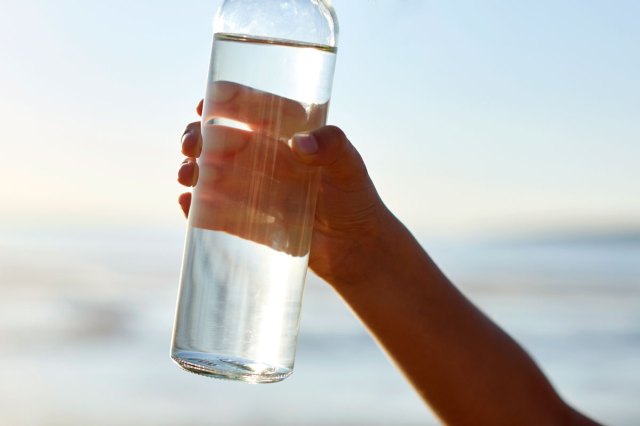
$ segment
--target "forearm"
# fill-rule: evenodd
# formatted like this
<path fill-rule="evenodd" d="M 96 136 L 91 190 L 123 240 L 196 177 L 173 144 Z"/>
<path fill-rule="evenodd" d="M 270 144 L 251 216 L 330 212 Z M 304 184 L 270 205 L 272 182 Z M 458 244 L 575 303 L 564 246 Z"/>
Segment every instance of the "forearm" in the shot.
<path fill-rule="evenodd" d="M 573 413 L 561 400 L 532 360 L 512 339 L 478 310 L 450 283 L 402 224 L 390 215 L 386 224 L 374 243 L 365 246 L 361 255 L 370 260 L 370 273 L 332 284 L 366 325 L 423 397 L 444 421 L 451 424 L 571 424 Z"/>

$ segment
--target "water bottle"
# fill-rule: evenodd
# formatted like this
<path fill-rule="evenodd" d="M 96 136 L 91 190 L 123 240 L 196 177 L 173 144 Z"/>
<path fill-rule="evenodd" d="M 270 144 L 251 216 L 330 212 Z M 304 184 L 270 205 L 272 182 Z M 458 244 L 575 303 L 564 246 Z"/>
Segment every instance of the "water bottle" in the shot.
<path fill-rule="evenodd" d="M 315 129 L 325 124 L 335 63 L 338 21 L 328 0 L 225 0 L 215 19 L 213 45 L 202 118 L 203 148 L 197 164 L 199 171 L 193 192 L 184 252 L 171 353 L 172 359 L 185 370 L 210 377 L 239 380 L 252 383 L 279 382 L 292 374 L 320 170 L 297 162 L 289 145 L 294 134 Z"/>

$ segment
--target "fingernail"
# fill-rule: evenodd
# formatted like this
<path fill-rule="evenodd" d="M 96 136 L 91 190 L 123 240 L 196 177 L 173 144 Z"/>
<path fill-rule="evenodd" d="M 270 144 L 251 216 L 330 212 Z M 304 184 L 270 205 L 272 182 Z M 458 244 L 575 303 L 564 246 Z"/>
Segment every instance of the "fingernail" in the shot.
<path fill-rule="evenodd" d="M 303 155 L 312 155 L 318 152 L 318 144 L 316 138 L 312 134 L 308 133 L 302 133 L 294 135 L 293 140 L 293 145 L 295 150 L 299 153 Z"/>

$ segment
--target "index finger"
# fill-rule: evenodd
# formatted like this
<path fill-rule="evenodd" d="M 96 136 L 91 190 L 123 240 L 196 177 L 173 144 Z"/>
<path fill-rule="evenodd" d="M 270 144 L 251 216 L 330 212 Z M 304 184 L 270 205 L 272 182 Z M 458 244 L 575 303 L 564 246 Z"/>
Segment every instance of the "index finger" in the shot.
<path fill-rule="evenodd" d="M 295 133 L 316 128 L 322 125 L 326 117 L 326 104 L 320 105 L 304 105 L 294 100 L 227 81 L 218 81 L 209 85 L 203 107 L 203 124 L 222 124 L 226 120 L 242 123 L 251 130 L 267 133 L 277 138 L 284 138 L 288 139 Z"/>

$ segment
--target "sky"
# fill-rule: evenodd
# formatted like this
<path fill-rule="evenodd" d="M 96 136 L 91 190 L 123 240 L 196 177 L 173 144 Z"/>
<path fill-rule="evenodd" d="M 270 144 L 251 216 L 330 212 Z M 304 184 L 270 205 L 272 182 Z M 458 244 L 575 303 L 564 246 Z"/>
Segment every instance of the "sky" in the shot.
<path fill-rule="evenodd" d="M 338 57 L 329 121 L 342 127 L 361 153 L 386 204 L 417 234 L 444 236 L 558 230 L 640 230 L 640 58 L 637 47 L 640 43 L 640 3 L 633 1 L 529 1 L 333 0 L 340 22 Z M 220 1 L 0 0 L 0 151 L 4 160 L 0 170 L 0 229 L 29 229 L 74 227 L 184 229 L 176 199 L 181 190 L 175 179 L 180 161 L 179 140 L 186 123 L 197 120 L 194 107 L 204 93 L 212 33 L 212 20 Z"/>

